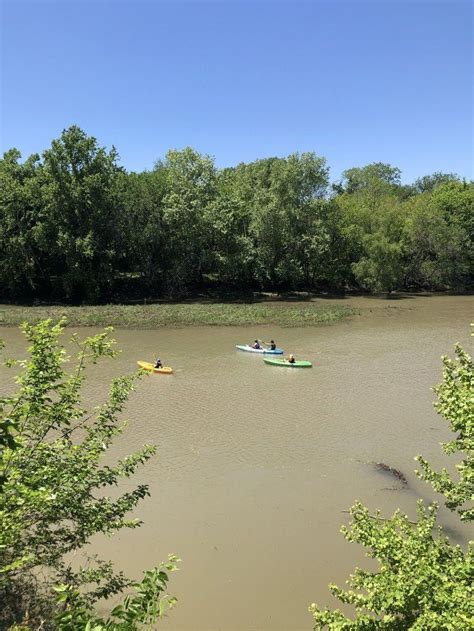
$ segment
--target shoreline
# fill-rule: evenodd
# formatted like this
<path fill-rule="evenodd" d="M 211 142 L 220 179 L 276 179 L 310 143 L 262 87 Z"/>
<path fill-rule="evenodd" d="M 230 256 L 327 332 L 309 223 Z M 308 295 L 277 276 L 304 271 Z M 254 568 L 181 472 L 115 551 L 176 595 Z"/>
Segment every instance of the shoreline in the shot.
<path fill-rule="evenodd" d="M 470 302 L 474 301 L 474 294 L 453 295 L 426 293 L 422 294 L 405 294 L 390 298 L 378 296 L 356 296 L 334 297 L 322 296 L 309 298 L 292 296 L 288 299 L 267 296 L 252 302 L 205 300 L 207 299 L 176 302 L 163 302 L 147 304 L 114 304 L 87 306 L 53 305 L 24 306 L 0 303 L 0 327 L 17 327 L 24 322 L 33 323 L 46 319 L 58 320 L 65 317 L 67 327 L 102 327 L 111 326 L 117 329 L 135 329 L 184 328 L 204 326 L 257 326 L 270 325 L 288 328 L 317 326 L 352 321 L 354 317 L 377 313 L 391 316 L 415 309 L 423 312 L 425 306 L 433 307 L 448 298 L 456 298 Z"/>
<path fill-rule="evenodd" d="M 0 305 L 0 326 L 9 327 L 20 326 L 23 322 L 34 323 L 46 319 L 58 320 L 63 317 L 67 319 L 67 327 L 100 327 L 111 326 L 124 329 L 183 328 L 193 326 L 223 326 L 272 325 L 284 327 L 314 326 L 339 322 L 359 314 L 359 310 L 349 306 L 320 304 L 314 302 L 298 303 L 275 301 L 267 301 L 248 304 L 210 303 L 190 303 L 135 305 L 65 306 L 28 306 Z"/>

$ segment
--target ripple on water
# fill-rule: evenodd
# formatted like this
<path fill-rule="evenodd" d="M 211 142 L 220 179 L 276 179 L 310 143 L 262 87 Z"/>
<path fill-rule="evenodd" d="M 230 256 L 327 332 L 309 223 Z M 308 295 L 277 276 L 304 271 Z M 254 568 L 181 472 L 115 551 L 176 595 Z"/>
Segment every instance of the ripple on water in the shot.
<path fill-rule="evenodd" d="M 179 605 L 163 623 L 164 629 L 307 628 L 309 602 L 329 603 L 328 581 L 342 584 L 356 564 L 366 564 L 356 546 L 345 545 L 338 529 L 348 516 L 342 513 L 357 499 L 390 515 L 397 506 L 412 516 L 417 495 L 432 500 L 428 487 L 413 476 L 413 456 L 421 452 L 437 466 L 446 463 L 437 444 L 447 438 L 447 431 L 430 406 L 434 396 L 430 387 L 441 379 L 440 354 L 449 353 L 456 339 L 470 347 L 469 326 L 474 310 L 473 298 L 432 298 L 410 300 L 410 310 L 398 310 L 396 317 L 385 317 L 382 310 L 336 326 L 299 329 L 231 328 L 118 332 L 118 347 L 124 351 L 115 363 L 103 365 L 95 371 L 90 396 L 96 401 L 113 375 L 134 370 L 136 360 L 150 358 L 151 348 L 176 370 L 174 376 L 152 376 L 140 382 L 127 410 L 130 426 L 117 445 L 115 453 L 129 453 L 145 442 L 158 444 L 159 457 L 140 469 L 132 483 L 149 482 L 153 496 L 138 507 L 135 513 L 147 523 L 143 529 L 100 543 L 99 552 L 107 550 L 126 572 L 139 577 L 142 569 L 172 550 L 184 557 L 183 571 L 173 578 L 173 592 L 179 596 Z M 312 370 L 287 370 L 265 365 L 260 357 L 235 351 L 233 345 L 257 336 L 271 336 L 288 351 L 315 362 Z M 407 490 L 387 491 L 392 484 L 365 462 L 383 462 L 404 472 L 410 484 Z M 284 599 L 274 597 L 281 592 L 281 576 L 291 566 L 291 589 Z M 462 543 L 466 535 L 446 511 L 442 520 Z M 18 334 L 7 328 L 1 335 L 22 356 Z M 357 305 L 383 306 L 383 301 L 358 299 Z M 241 593 L 253 595 L 243 608 Z M 206 589 L 196 589 L 205 575 Z"/>

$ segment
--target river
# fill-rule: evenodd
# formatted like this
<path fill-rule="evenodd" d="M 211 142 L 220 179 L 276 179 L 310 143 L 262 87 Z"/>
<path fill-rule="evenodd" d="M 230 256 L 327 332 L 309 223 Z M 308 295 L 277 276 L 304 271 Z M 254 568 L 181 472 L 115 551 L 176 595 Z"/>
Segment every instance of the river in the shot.
<path fill-rule="evenodd" d="M 432 407 L 434 395 L 430 388 L 441 380 L 441 354 L 451 354 L 456 340 L 470 348 L 469 325 L 474 318 L 474 297 L 420 296 L 391 301 L 373 298 L 334 300 L 361 310 L 348 321 L 329 326 L 290 329 L 217 327 L 115 331 L 122 353 L 117 360 L 92 368 L 86 396 L 93 402 L 99 401 L 113 375 L 134 371 L 136 359 L 151 359 L 154 352 L 175 369 L 175 375 L 143 378 L 132 397 L 126 413 L 130 424 L 113 451 L 124 456 L 145 442 L 158 444 L 160 454 L 137 473 L 133 482 L 149 482 L 151 494 L 135 511 L 144 522 L 143 528 L 94 542 L 94 550 L 136 576 L 173 552 L 182 557 L 181 571 L 172 575 L 170 590 L 180 601 L 160 628 L 183 630 L 311 629 L 312 619 L 306 608 L 312 602 L 335 607 L 326 584 L 333 581 L 341 586 L 357 564 L 367 564 L 362 549 L 346 542 L 338 530 L 348 517 L 344 512 L 357 499 L 388 516 L 398 507 L 414 517 L 417 498 L 435 499 L 431 489 L 414 476 L 414 456 L 420 452 L 438 466 L 447 463 L 438 444 L 450 435 Z M 292 370 L 265 365 L 260 356 L 235 351 L 234 344 L 250 342 L 256 337 L 272 339 L 299 358 L 313 360 L 313 369 Z M 464 543 L 469 531 L 443 508 L 440 517 L 453 541 Z M 394 480 L 376 470 L 373 462 L 383 462 L 405 473 L 409 488 L 401 490 Z M 23 341 L 17 329 L 0 329 L 10 355 L 22 355 Z M 6 384 L 5 369 L 0 374 L 0 385 Z"/>

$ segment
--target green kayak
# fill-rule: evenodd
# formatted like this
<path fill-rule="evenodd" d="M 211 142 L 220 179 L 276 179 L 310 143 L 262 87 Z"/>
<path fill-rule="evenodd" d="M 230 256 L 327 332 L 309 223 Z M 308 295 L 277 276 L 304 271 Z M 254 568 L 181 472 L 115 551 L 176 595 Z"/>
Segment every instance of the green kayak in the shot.
<path fill-rule="evenodd" d="M 264 358 L 263 361 L 268 364 L 285 367 L 296 368 L 312 367 L 312 363 L 308 361 L 295 361 L 294 363 L 290 363 L 288 360 L 282 359 Z"/>

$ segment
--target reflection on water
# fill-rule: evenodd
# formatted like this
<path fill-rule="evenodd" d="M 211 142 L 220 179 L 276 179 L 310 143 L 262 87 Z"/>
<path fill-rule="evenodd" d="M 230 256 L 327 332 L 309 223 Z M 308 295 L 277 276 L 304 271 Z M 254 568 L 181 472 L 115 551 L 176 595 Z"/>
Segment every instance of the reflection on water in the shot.
<path fill-rule="evenodd" d="M 356 564 L 367 564 L 361 550 L 345 542 L 338 529 L 347 519 L 345 512 L 356 498 L 388 515 L 398 506 L 413 517 L 417 497 L 434 498 L 429 488 L 415 478 L 413 456 L 420 452 L 437 464 L 445 463 L 438 444 L 449 435 L 430 405 L 434 397 L 429 388 L 441 379 L 440 354 L 450 353 L 455 340 L 469 346 L 469 325 L 474 313 L 473 297 L 421 297 L 397 302 L 387 311 L 387 301 L 361 298 L 343 301 L 363 310 L 353 321 L 330 326 L 299 329 L 209 327 L 183 330 L 117 331 L 120 359 L 93 368 L 87 394 L 92 403 L 99 401 L 113 375 L 134 370 L 136 359 L 151 360 L 156 353 L 175 370 L 174 376 L 152 375 L 141 380 L 127 410 L 129 428 L 114 448 L 116 456 L 129 453 L 145 442 L 159 445 L 159 456 L 140 471 L 134 482 L 148 481 L 152 494 L 136 511 L 146 524 L 140 529 L 94 543 L 95 549 L 135 576 L 174 551 L 183 559 L 182 572 L 173 575 L 171 590 L 180 599 L 177 607 L 161 626 L 165 629 L 310 629 L 309 602 L 334 605 L 326 585 L 331 581 L 342 584 Z M 288 352 L 313 362 L 313 369 L 291 370 L 265 365 L 261 356 L 236 351 L 233 345 L 250 341 L 256 337 L 272 338 Z M 408 489 L 388 490 L 393 484 L 373 468 L 372 462 L 383 462 L 402 471 L 408 480 Z M 441 515 L 452 539 L 463 542 L 468 532 L 445 509 Z M 2 329 L 10 355 L 21 354 L 23 341 L 16 330 Z M 6 385 L 7 373 L 3 368 L 0 377 Z"/>

